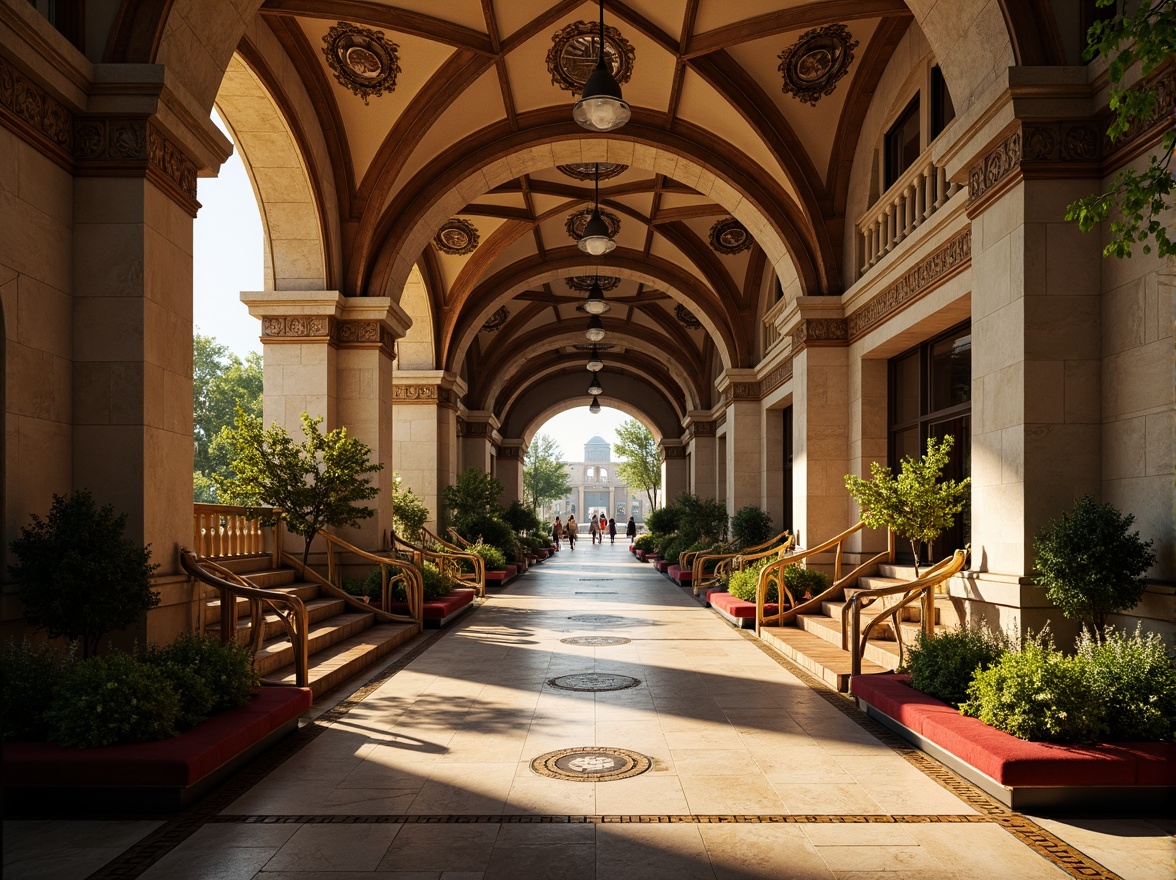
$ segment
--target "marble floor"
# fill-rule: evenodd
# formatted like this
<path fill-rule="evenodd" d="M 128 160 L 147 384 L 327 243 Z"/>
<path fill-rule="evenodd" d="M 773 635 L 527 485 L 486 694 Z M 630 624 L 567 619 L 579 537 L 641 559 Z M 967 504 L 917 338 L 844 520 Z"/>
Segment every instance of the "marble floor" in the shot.
<path fill-rule="evenodd" d="M 5 878 L 137 877 L 155 880 L 361 878 L 373 880 L 581 878 L 717 878 L 1018 878 L 1114 877 L 1147 880 L 1176 877 L 1175 822 L 1169 819 L 1036 819 L 1009 812 L 929 759 L 898 744 L 853 708 L 695 602 L 688 594 L 631 557 L 623 544 L 596 546 L 583 542 L 529 572 L 429 642 L 404 647 L 371 682 L 318 704 L 282 755 L 271 755 L 186 813 L 163 821 L 77 822 L 19 820 L 4 822 Z M 535 772 L 533 758 L 576 747 L 624 748 L 648 759 L 648 771 L 611 781 L 571 781 Z M 550 680 L 583 672 L 628 677 L 637 683 L 620 691 L 588 692 L 559 689 Z M 575 645 L 563 640 L 586 636 L 613 637 L 622 645 Z"/>

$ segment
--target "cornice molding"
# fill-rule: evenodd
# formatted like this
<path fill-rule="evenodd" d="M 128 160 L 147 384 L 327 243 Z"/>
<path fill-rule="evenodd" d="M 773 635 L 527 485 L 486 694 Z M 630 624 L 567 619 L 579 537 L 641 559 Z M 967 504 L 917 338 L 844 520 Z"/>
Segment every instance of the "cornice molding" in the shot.
<path fill-rule="evenodd" d="M 766 396 L 790 380 L 793 374 L 793 362 L 791 356 L 789 358 L 764 375 L 760 381 L 761 395 Z"/>
<path fill-rule="evenodd" d="M 842 318 L 805 318 L 800 321 L 791 333 L 792 349 L 794 354 L 806 346 L 837 346 L 847 344 L 849 336 L 847 319 Z"/>
<path fill-rule="evenodd" d="M 289 343 L 298 344 L 316 342 L 353 349 L 377 348 L 389 358 L 395 359 L 395 335 L 378 321 L 343 321 L 331 316 L 311 315 L 271 316 L 262 317 L 262 343 L 275 344 Z"/>

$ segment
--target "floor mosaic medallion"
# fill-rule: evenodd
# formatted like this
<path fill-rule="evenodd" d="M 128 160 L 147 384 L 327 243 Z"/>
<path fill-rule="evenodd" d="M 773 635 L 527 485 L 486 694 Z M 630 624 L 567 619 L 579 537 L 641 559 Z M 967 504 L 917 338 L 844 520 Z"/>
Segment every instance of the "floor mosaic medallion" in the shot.
<path fill-rule="evenodd" d="M 582 615 L 576 615 L 568 617 L 569 620 L 586 623 L 605 624 L 619 623 L 623 622 L 623 618 L 613 615 L 587 614 Z"/>
<path fill-rule="evenodd" d="M 622 690 L 634 687 L 640 684 L 640 680 L 626 675 L 591 672 L 587 673 L 570 674 L 549 679 L 547 683 L 554 687 L 565 690 L 585 692 L 601 692 Z"/>
<path fill-rule="evenodd" d="M 561 643 L 580 646 L 587 646 L 602 647 L 622 645 L 630 643 L 630 639 L 622 637 L 592 636 L 580 636 L 560 639 Z"/>
<path fill-rule="evenodd" d="M 645 772 L 651 768 L 652 761 L 649 757 L 626 749 L 598 747 L 579 747 L 546 753 L 532 760 L 531 767 L 534 772 L 547 777 L 566 781 L 603 782 L 629 778 Z"/>

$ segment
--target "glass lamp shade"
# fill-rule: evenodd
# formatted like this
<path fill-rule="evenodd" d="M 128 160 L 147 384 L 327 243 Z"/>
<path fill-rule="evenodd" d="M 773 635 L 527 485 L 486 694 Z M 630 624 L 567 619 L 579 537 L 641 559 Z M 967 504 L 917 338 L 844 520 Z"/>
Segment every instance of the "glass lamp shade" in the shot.
<path fill-rule="evenodd" d="M 593 378 L 587 390 L 590 395 L 596 396 L 603 393 L 603 389 L 600 383 L 598 375 L 594 372 Z"/>
<path fill-rule="evenodd" d="M 599 315 L 608 311 L 611 307 L 605 298 L 603 291 L 596 281 L 590 288 L 588 297 L 584 304 L 584 308 L 586 312 L 592 315 Z"/>
<path fill-rule="evenodd" d="M 576 123 L 588 130 L 598 132 L 608 132 L 622 127 L 629 121 L 631 114 L 629 106 L 623 101 L 621 90 L 602 57 L 586 82 L 580 100 L 574 105 L 573 116 Z"/>
<path fill-rule="evenodd" d="M 589 360 L 587 363 L 587 369 L 591 372 L 597 372 L 603 368 L 604 364 L 600 357 L 595 344 L 594 343 Z"/>
<path fill-rule="evenodd" d="M 578 243 L 578 248 L 592 256 L 601 256 L 612 251 L 617 246 L 609 235 L 608 226 L 601 217 L 598 205 L 585 226 L 584 232 Z"/>
<path fill-rule="evenodd" d="M 593 342 L 597 342 L 604 338 L 605 332 L 603 325 L 598 315 L 593 315 L 590 319 L 586 333 L 586 337 Z"/>
<path fill-rule="evenodd" d="M 600 412 L 601 407 L 597 397 L 593 396 L 592 402 L 589 408 L 590 413 L 596 414 Z"/>

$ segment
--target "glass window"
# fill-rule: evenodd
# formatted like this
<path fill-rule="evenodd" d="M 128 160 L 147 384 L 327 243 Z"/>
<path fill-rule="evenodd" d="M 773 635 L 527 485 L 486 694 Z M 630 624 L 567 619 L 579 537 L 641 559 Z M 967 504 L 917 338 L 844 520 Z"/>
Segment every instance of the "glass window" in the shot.
<path fill-rule="evenodd" d="M 892 366 L 893 373 L 892 410 L 891 422 L 895 425 L 903 425 L 917 419 L 920 414 L 919 352 L 915 351 L 895 361 Z"/>
<path fill-rule="evenodd" d="M 608 477 L 608 473 L 607 468 L 600 467 L 598 471 L 599 479 L 602 481 L 607 481 Z"/>
<path fill-rule="evenodd" d="M 932 345 L 930 355 L 930 376 L 931 410 L 940 410 L 967 403 L 971 396 L 971 383 L 970 332 L 952 338 L 942 339 Z"/>
<path fill-rule="evenodd" d="M 885 137 L 884 146 L 885 174 L 885 188 L 889 189 L 898 179 L 918 158 L 921 152 L 919 110 L 919 98 L 917 94 L 900 115 Z"/>
<path fill-rule="evenodd" d="M 940 67 L 936 66 L 931 69 L 931 140 L 939 135 L 944 129 L 955 117 L 954 106 Z"/>

